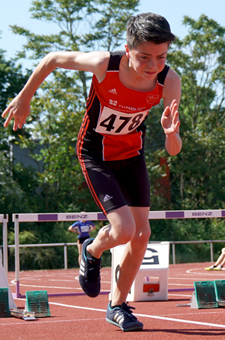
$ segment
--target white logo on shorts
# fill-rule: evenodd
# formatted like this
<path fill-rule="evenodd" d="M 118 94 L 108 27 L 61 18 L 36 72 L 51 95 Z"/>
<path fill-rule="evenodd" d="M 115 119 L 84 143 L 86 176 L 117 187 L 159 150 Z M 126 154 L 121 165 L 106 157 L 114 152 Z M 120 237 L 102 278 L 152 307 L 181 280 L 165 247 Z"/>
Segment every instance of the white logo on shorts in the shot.
<path fill-rule="evenodd" d="M 113 197 L 106 194 L 103 200 L 103 202 L 106 202 L 112 198 L 113 198 Z"/>

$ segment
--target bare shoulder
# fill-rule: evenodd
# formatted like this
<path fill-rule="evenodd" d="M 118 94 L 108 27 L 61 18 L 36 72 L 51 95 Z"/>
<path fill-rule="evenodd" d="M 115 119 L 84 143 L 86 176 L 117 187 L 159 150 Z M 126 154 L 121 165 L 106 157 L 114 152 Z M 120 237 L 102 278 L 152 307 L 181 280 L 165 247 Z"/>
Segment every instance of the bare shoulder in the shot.
<path fill-rule="evenodd" d="M 175 98 L 178 104 L 179 105 L 181 94 L 181 81 L 179 76 L 175 71 L 170 68 L 167 75 L 165 80 L 163 92 L 164 106 L 170 105 L 170 104 L 173 100 Z"/>
<path fill-rule="evenodd" d="M 94 65 L 98 67 L 102 65 L 108 64 L 107 65 L 108 67 L 109 56 L 110 58 L 110 53 L 107 51 L 92 51 L 94 52 L 90 52 L 86 53 L 86 56 L 90 61 Z"/>
<path fill-rule="evenodd" d="M 172 69 L 170 67 L 169 70 L 165 80 L 165 85 L 168 81 L 168 83 L 181 83 L 179 75 Z"/>
<path fill-rule="evenodd" d="M 86 53 L 86 59 L 89 67 L 89 71 L 96 75 L 96 76 L 100 82 L 103 80 L 107 71 L 110 55 L 111 54 L 107 51 L 95 51 L 97 52 L 92 52 Z"/>

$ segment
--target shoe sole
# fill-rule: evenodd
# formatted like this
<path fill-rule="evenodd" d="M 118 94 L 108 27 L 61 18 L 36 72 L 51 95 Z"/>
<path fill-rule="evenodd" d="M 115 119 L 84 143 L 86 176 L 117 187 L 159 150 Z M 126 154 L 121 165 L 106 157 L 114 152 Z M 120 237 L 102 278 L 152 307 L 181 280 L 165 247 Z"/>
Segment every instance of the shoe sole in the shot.
<path fill-rule="evenodd" d="M 117 326 L 117 327 L 121 328 L 121 330 L 125 332 L 134 331 L 141 331 L 143 330 L 143 326 L 138 326 L 134 328 L 135 327 L 131 328 L 125 329 L 121 326 L 118 324 L 107 318 L 106 317 L 106 321 L 112 324 L 113 325 Z"/>

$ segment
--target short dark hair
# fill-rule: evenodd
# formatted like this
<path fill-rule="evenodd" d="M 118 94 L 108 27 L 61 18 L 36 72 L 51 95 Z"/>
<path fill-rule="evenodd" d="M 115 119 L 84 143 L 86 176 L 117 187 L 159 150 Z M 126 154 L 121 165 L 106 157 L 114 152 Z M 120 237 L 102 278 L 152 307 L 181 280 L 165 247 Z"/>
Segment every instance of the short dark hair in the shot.
<path fill-rule="evenodd" d="M 141 43 L 148 41 L 154 42 L 156 44 L 160 44 L 166 42 L 170 43 L 176 39 L 175 35 L 171 31 L 170 26 L 168 22 L 165 18 L 160 15 L 149 12 L 148 13 L 144 13 L 133 16 L 128 20 L 127 25 L 127 35 L 126 33 L 127 44 L 130 49 L 135 48 Z"/>

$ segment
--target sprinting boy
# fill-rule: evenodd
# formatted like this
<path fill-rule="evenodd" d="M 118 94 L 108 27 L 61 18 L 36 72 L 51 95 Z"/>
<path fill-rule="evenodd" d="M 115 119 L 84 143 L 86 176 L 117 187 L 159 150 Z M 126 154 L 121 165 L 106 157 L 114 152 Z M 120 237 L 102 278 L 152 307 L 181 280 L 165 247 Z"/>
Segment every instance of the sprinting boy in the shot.
<path fill-rule="evenodd" d="M 1 116 L 6 117 L 5 128 L 14 117 L 14 131 L 23 126 L 30 111 L 30 101 L 35 92 L 47 76 L 57 67 L 66 69 L 88 71 L 93 73 L 93 78 L 83 120 L 77 142 L 77 154 L 85 179 L 96 202 L 109 221 L 109 225 L 102 228 L 95 239 L 88 239 L 83 243 L 79 279 L 81 287 L 88 296 L 95 297 L 100 293 L 100 276 L 101 256 L 104 251 L 122 244 L 127 244 L 120 265 L 120 272 L 116 288 L 107 309 L 106 320 L 125 331 L 143 330 L 143 325 L 133 314 L 130 306 L 126 305 L 126 298 L 143 259 L 150 236 L 149 216 L 150 202 L 150 184 L 144 154 L 145 121 L 152 106 L 157 105 L 162 98 L 165 106 L 161 118 L 161 124 L 165 134 L 165 147 L 168 153 L 173 156 L 180 152 L 182 144 L 179 134 L 180 123 L 178 109 L 181 93 L 181 85 L 179 76 L 166 63 L 167 52 L 170 44 L 175 38 L 166 19 L 159 15 L 151 13 L 144 13 L 130 18 L 127 25 L 127 40 L 124 51 L 114 52 L 102 51 L 86 53 L 76 51 L 72 52 L 52 52 L 45 56 L 33 72 L 27 83 L 18 95 L 9 105 Z"/>

